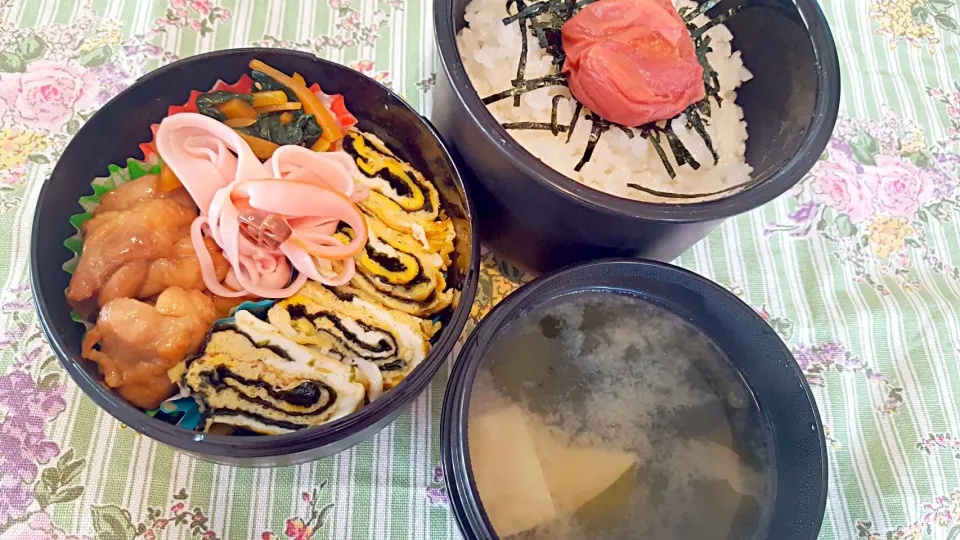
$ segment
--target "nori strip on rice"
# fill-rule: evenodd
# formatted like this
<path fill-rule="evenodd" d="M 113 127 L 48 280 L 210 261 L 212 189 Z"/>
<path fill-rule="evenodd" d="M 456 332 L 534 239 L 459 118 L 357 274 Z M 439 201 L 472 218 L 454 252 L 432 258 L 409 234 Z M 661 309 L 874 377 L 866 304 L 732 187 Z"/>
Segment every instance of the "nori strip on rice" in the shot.
<path fill-rule="evenodd" d="M 632 183 L 627 184 L 628 187 L 653 195 L 665 198 L 686 199 L 692 199 L 713 196 L 751 187 L 762 180 L 752 179 L 717 191 L 706 193 L 691 193 L 687 194 L 671 192 L 666 192 L 644 187 L 638 184 Z"/>
<path fill-rule="evenodd" d="M 579 172 L 582 168 L 590 159 L 601 136 L 610 127 L 611 123 L 595 115 L 591 114 L 589 118 L 592 122 L 592 127 L 591 132 L 584 154 L 574 170 Z"/>
<path fill-rule="evenodd" d="M 502 123 L 501 126 L 505 129 L 520 129 L 537 130 L 552 131 L 556 130 L 556 133 L 568 132 L 569 127 L 565 125 L 540 122 L 517 122 L 515 123 Z"/>
<path fill-rule="evenodd" d="M 482 99 L 482 102 L 486 105 L 496 102 L 509 97 L 522 94 L 536 89 L 548 86 L 567 86 L 566 78 L 563 75 L 555 74 L 540 78 L 523 81 L 515 81 L 516 85 L 515 87 Z"/>
<path fill-rule="evenodd" d="M 576 125 L 583 109 L 583 104 L 578 101 L 573 114 L 567 136 L 566 143 L 569 143 Z"/>
<path fill-rule="evenodd" d="M 559 133 L 558 114 L 559 103 L 561 99 L 564 99 L 565 97 L 561 95 L 555 95 L 552 100 L 551 118 L 550 125 L 552 126 L 551 130 L 554 136 Z"/>

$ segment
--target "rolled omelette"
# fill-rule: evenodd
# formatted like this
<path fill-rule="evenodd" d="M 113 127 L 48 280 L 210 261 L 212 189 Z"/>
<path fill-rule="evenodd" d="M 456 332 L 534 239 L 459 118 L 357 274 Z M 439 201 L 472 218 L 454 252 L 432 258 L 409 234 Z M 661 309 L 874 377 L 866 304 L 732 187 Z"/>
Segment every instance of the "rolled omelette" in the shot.
<path fill-rule="evenodd" d="M 337 287 L 338 291 L 357 295 L 364 299 L 414 316 L 425 317 L 437 313 L 451 304 L 454 298 L 454 291 L 448 290 L 443 272 L 443 261 L 439 254 L 428 251 L 409 236 L 397 232 L 372 215 L 365 215 L 368 232 L 368 239 L 364 250 L 355 256 L 357 273 L 347 285 Z M 352 229 L 344 226 L 338 233 L 343 242 L 349 242 L 354 236 Z"/>
<path fill-rule="evenodd" d="M 344 136 L 344 150 L 353 157 L 362 174 L 360 181 L 370 188 L 370 195 L 359 204 L 366 211 L 374 215 L 396 231 L 412 235 L 428 249 L 439 254 L 445 267 L 450 264 L 450 255 L 454 249 L 453 241 L 455 233 L 452 221 L 442 215 L 438 191 L 435 186 L 410 164 L 401 160 L 376 136 L 353 129 Z"/>
<path fill-rule="evenodd" d="M 238 311 L 233 322 L 217 324 L 197 355 L 189 359 L 181 380 L 202 403 L 204 431 L 210 431 L 215 425 L 227 425 L 267 435 L 282 434 L 332 421 L 352 413 L 363 404 L 365 389 L 356 379 L 351 367 L 303 346 L 283 335 L 274 327 L 246 311 Z"/>
<path fill-rule="evenodd" d="M 395 387 L 426 357 L 430 347 L 429 339 L 438 331 L 440 325 L 349 295 L 339 295 L 321 285 L 308 282 L 298 293 L 274 305 L 268 312 L 268 320 L 286 336 L 300 344 L 314 348 L 324 355 L 350 364 L 357 358 L 372 362 L 381 371 L 384 391 Z"/>

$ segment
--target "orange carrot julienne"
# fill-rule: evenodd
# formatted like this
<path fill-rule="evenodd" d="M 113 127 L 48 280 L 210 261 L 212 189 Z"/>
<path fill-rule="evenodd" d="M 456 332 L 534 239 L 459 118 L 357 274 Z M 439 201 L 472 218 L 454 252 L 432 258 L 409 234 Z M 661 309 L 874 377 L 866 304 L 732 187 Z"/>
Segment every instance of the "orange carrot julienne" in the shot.
<path fill-rule="evenodd" d="M 249 135 L 239 131 L 235 131 L 245 142 L 247 142 L 254 154 L 260 159 L 269 159 L 280 146 L 268 140 Z"/>
<path fill-rule="evenodd" d="M 283 104 L 269 105 L 261 107 L 255 107 L 256 113 L 263 114 L 281 111 L 300 110 L 303 105 L 299 102 L 288 102 Z"/>
<path fill-rule="evenodd" d="M 179 179 L 169 166 L 165 163 L 161 163 L 160 181 L 159 184 L 161 191 L 168 192 L 183 186 Z"/>
<path fill-rule="evenodd" d="M 281 90 L 275 90 L 271 91 L 264 91 L 252 93 L 253 100 L 252 105 L 254 108 L 272 105 L 277 105 L 285 103 L 288 101 L 285 93 Z"/>
<path fill-rule="evenodd" d="M 237 118 L 248 118 L 256 120 L 257 116 L 256 110 L 248 103 L 240 99 L 236 98 L 230 100 L 223 104 L 217 107 L 228 119 Z"/>
<path fill-rule="evenodd" d="M 325 152 L 329 150 L 331 146 L 331 142 L 324 140 L 322 137 L 317 139 L 317 141 L 312 145 L 311 150 L 318 152 Z"/>
<path fill-rule="evenodd" d="M 256 119 L 246 118 L 230 118 L 223 123 L 232 128 L 238 128 L 247 127 L 256 123 Z"/>

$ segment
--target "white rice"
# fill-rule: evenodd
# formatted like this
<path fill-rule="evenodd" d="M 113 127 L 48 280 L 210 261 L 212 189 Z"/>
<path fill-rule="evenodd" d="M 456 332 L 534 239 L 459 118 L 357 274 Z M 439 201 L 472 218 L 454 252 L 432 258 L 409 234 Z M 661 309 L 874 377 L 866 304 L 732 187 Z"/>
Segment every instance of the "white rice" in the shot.
<path fill-rule="evenodd" d="M 638 133 L 632 139 L 615 127 L 603 134 L 589 162 L 578 173 L 574 169 L 584 153 L 590 132 L 591 122 L 580 117 L 570 143 L 566 143 L 566 133 L 555 136 L 547 130 L 511 130 L 510 134 L 531 153 L 556 170 L 588 186 L 621 197 L 654 202 L 695 202 L 727 196 L 731 193 L 692 199 L 661 198 L 627 186 L 630 182 L 655 190 L 683 194 L 712 193 L 749 181 L 752 169 L 744 160 L 747 131 L 741 108 L 735 104 L 736 87 L 753 77 L 744 66 L 739 52 L 731 49 L 732 34 L 725 25 L 717 25 L 708 31 L 713 51 L 706 56 L 719 78 L 722 108 L 711 98 L 711 117 L 702 116 L 719 158 L 716 164 L 700 136 L 688 129 L 683 115 L 674 120 L 672 126 L 678 137 L 701 166 L 697 171 L 687 165 L 678 167 L 664 137 L 661 143 L 677 175 L 671 180 L 653 145 Z M 484 97 L 509 89 L 516 73 L 521 47 L 519 24 L 503 25 L 502 20 L 507 14 L 504 0 L 472 0 L 466 7 L 465 18 L 468 24 L 457 37 L 462 62 L 478 94 Z M 523 94 L 518 108 L 510 97 L 489 105 L 489 110 L 499 122 L 550 122 L 553 95 L 571 96 L 566 87 L 551 86 Z M 541 48 L 530 31 L 525 79 L 531 79 L 550 74 L 552 57 Z M 558 118 L 560 123 L 568 124 L 576 106 L 572 99 L 560 100 Z M 676 8 L 697 6 L 689 0 L 673 0 Z M 702 14 L 694 22 L 698 27 L 709 21 Z"/>

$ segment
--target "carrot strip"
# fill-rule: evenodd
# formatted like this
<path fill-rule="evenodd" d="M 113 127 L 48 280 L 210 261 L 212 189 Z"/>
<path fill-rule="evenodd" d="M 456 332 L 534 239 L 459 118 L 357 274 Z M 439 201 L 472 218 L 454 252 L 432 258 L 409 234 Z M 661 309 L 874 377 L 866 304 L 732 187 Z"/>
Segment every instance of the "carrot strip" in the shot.
<path fill-rule="evenodd" d="M 271 105 L 279 105 L 287 102 L 286 94 L 280 90 L 276 90 L 272 91 L 266 91 L 256 92 L 252 94 L 253 100 L 252 106 L 255 108 Z"/>
<path fill-rule="evenodd" d="M 160 189 L 163 191 L 171 191 L 182 186 L 182 184 L 177 176 L 167 164 L 162 162 L 161 164 L 160 181 Z"/>
<path fill-rule="evenodd" d="M 292 120 L 293 122 L 293 115 L 289 112 L 285 112 L 280 115 L 281 124 L 289 124 Z"/>
<path fill-rule="evenodd" d="M 312 145 L 311 150 L 318 152 L 325 152 L 329 150 L 331 146 L 331 142 L 324 140 L 322 137 L 317 139 L 317 141 Z"/>
<path fill-rule="evenodd" d="M 343 135 L 338 124 L 329 111 L 315 94 L 308 89 L 306 85 L 287 75 L 267 65 L 261 61 L 255 59 L 250 62 L 249 67 L 254 70 L 262 72 L 291 89 L 303 105 L 304 112 L 314 115 L 322 129 L 321 139 L 331 143 L 340 139 Z"/>
<path fill-rule="evenodd" d="M 217 109 L 226 115 L 228 119 L 243 118 L 256 120 L 258 115 L 257 111 L 247 102 L 237 98 L 228 101 L 217 107 Z"/>
<path fill-rule="evenodd" d="M 270 141 L 246 134 L 240 131 L 236 131 L 241 138 L 246 142 L 247 142 L 254 154 L 261 159 L 269 159 L 280 146 Z"/>
<path fill-rule="evenodd" d="M 306 82 L 304 78 L 297 72 L 295 72 L 292 77 L 292 78 L 305 86 L 306 86 Z"/>
<path fill-rule="evenodd" d="M 232 128 L 240 128 L 247 127 L 256 123 L 256 119 L 246 118 L 230 118 L 223 123 Z"/>
<path fill-rule="evenodd" d="M 270 105 L 259 107 L 255 107 L 255 111 L 260 114 L 264 114 L 280 111 L 301 110 L 302 104 L 299 102 L 289 102 L 281 104 L 275 105 Z"/>

